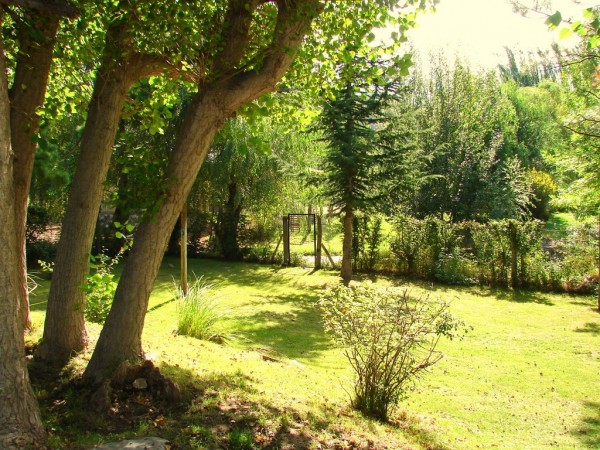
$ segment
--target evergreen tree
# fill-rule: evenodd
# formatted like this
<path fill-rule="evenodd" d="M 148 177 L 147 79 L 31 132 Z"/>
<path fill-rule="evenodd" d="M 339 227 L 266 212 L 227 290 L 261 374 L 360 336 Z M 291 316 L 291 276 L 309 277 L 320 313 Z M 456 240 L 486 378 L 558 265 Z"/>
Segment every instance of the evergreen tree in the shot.
<path fill-rule="evenodd" d="M 323 136 L 322 140 L 327 144 L 327 150 L 323 163 L 323 190 L 321 195 L 329 199 L 332 206 L 342 214 L 344 231 L 341 276 L 346 285 L 352 277 L 352 249 L 353 219 L 357 210 L 371 211 L 394 198 L 393 192 L 398 192 L 405 183 L 397 181 L 403 178 L 392 175 L 408 172 L 406 162 L 411 160 L 402 156 L 415 148 L 412 130 L 393 126 L 390 104 L 398 98 L 400 82 L 391 76 L 394 71 L 392 62 L 374 61 L 359 61 L 355 60 L 341 68 L 341 75 L 346 80 L 344 86 L 335 93 L 335 98 L 325 104 L 317 127 Z M 355 67 L 362 67 L 364 71 L 356 72 Z"/>

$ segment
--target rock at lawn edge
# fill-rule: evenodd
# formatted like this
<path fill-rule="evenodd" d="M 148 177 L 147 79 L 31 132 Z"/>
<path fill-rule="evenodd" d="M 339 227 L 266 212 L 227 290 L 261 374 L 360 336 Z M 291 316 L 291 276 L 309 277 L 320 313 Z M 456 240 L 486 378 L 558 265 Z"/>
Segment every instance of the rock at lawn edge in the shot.
<path fill-rule="evenodd" d="M 117 450 L 126 449 L 149 450 L 163 450 L 167 449 L 168 440 L 156 437 L 146 437 L 148 438 L 130 439 L 96 446 L 91 450 Z"/>

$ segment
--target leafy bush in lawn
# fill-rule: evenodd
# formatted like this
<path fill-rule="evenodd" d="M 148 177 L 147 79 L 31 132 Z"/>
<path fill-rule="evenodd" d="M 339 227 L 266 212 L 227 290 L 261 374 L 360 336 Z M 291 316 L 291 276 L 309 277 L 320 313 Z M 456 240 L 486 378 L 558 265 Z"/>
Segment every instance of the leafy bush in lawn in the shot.
<path fill-rule="evenodd" d="M 117 288 L 117 280 L 115 279 L 114 268 L 132 245 L 133 242 L 130 234 L 126 234 L 133 232 L 134 226 L 128 223 L 122 224 L 116 221 L 114 225 L 117 230 L 114 235 L 118 239 L 123 239 L 125 243 L 113 258 L 104 253 L 90 256 L 90 267 L 91 271 L 86 280 L 86 283 L 80 287 L 86 294 L 85 312 L 84 313 L 86 320 L 95 323 L 101 324 L 105 322 L 111 308 L 113 299 Z"/>
<path fill-rule="evenodd" d="M 411 298 L 406 290 L 376 287 L 367 283 L 349 287 L 337 286 L 327 291 L 319 301 L 326 331 L 342 346 L 355 374 L 355 380 L 352 406 L 366 415 L 383 421 L 387 420 L 391 408 L 398 403 L 415 381 L 431 366 L 441 359 L 443 355 L 435 349 L 442 335 L 450 338 L 462 335 L 464 328 L 463 324 L 448 312 L 448 303 L 432 300 L 427 297 Z"/>
<path fill-rule="evenodd" d="M 95 256 L 90 255 L 90 267 L 92 271 L 87 277 L 86 284 L 79 287 L 85 292 L 86 299 L 84 316 L 87 320 L 94 323 L 102 324 L 106 319 L 110 310 L 117 285 L 113 271 L 113 267 L 118 261 L 120 257 L 111 258 L 103 253 Z"/>
<path fill-rule="evenodd" d="M 197 278 L 189 285 L 187 294 L 184 293 L 180 285 L 174 282 L 175 287 L 177 294 L 177 333 L 199 339 L 208 340 L 215 342 L 223 342 L 224 336 L 217 331 L 218 323 L 222 316 L 218 310 L 213 291 L 213 286 L 205 282 L 201 277 Z"/>

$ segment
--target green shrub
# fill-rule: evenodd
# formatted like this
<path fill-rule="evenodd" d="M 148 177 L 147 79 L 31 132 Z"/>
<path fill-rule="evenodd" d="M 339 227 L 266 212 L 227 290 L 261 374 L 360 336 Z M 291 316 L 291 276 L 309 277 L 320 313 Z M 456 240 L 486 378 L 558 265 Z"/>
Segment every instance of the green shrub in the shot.
<path fill-rule="evenodd" d="M 342 346 L 355 374 L 354 394 L 352 400 L 352 406 L 366 415 L 381 420 L 387 420 L 390 409 L 404 397 L 409 387 L 431 366 L 440 360 L 443 355 L 435 349 L 442 335 L 451 338 L 462 334 L 463 324 L 448 312 L 448 303 L 433 301 L 428 298 L 411 298 L 406 290 L 376 287 L 369 283 L 355 285 L 351 287 L 337 286 L 327 291 L 320 300 L 320 307 L 326 331 Z"/>
<path fill-rule="evenodd" d="M 391 250 L 397 261 L 397 268 L 401 274 L 422 277 L 426 276 L 426 270 L 423 269 L 423 265 L 426 259 L 425 254 L 426 249 L 425 236 L 426 234 L 424 221 L 409 217 L 400 217 L 396 219 L 395 230 L 395 237 L 390 246 Z"/>
<path fill-rule="evenodd" d="M 111 308 L 113 299 L 117 288 L 117 281 L 113 272 L 115 267 L 133 243 L 131 235 L 134 229 L 134 225 L 127 223 L 123 224 L 116 222 L 113 224 L 116 229 L 115 238 L 124 240 L 124 243 L 115 256 L 111 257 L 105 253 L 101 253 L 97 255 L 90 255 L 90 273 L 86 279 L 86 283 L 79 287 L 86 293 L 86 300 L 84 314 L 87 321 L 101 324 L 105 322 Z"/>
<path fill-rule="evenodd" d="M 449 262 L 448 258 L 460 258 L 465 256 L 461 249 L 464 231 L 462 224 L 452 224 L 434 217 L 428 217 L 422 220 L 410 217 L 403 216 L 396 218 L 395 226 L 395 236 L 391 244 L 391 252 L 397 259 L 398 268 L 400 273 L 427 279 L 437 279 L 441 281 L 448 281 L 455 276 L 444 269 L 444 265 Z M 461 274 L 456 276 L 461 284 L 466 283 L 468 276 Z"/>
<path fill-rule="evenodd" d="M 471 285 L 476 284 L 477 280 L 473 277 L 474 269 L 473 271 L 474 261 L 464 250 L 457 249 L 452 253 L 441 252 L 436 260 L 434 272 L 435 279 L 443 283 L 458 285 Z"/>
<path fill-rule="evenodd" d="M 87 277 L 86 284 L 79 287 L 85 292 L 86 300 L 84 314 L 86 320 L 94 323 L 103 324 L 109 313 L 117 286 L 117 282 L 113 272 L 113 266 L 117 263 L 119 258 L 111 258 L 103 253 L 95 256 L 90 255 L 90 267 L 92 271 Z"/>
<path fill-rule="evenodd" d="M 545 265 L 546 277 L 550 279 L 552 287 L 558 288 L 567 292 L 578 293 L 590 293 L 594 291 L 594 286 L 597 282 L 597 254 L 598 230 L 594 223 L 585 223 L 569 228 L 567 237 L 553 241 L 552 255 Z"/>
<path fill-rule="evenodd" d="M 174 281 L 174 285 L 177 293 L 177 333 L 183 335 L 205 340 L 216 342 L 223 342 L 224 338 L 223 334 L 217 331 L 218 323 L 222 316 L 218 309 L 212 289 L 212 285 L 206 283 L 202 278 L 197 278 L 189 285 L 187 294 L 184 293 L 180 285 Z"/>
<path fill-rule="evenodd" d="M 380 259 L 379 251 L 383 240 L 382 227 L 382 219 L 378 215 L 373 218 L 366 215 L 354 217 L 352 247 L 353 245 L 353 269 L 357 271 L 368 272 L 372 272 Z"/>
<path fill-rule="evenodd" d="M 270 263 L 271 259 L 272 251 L 268 245 L 260 245 L 256 247 L 247 248 L 243 249 L 244 257 L 244 261 L 250 262 L 263 263 Z"/>

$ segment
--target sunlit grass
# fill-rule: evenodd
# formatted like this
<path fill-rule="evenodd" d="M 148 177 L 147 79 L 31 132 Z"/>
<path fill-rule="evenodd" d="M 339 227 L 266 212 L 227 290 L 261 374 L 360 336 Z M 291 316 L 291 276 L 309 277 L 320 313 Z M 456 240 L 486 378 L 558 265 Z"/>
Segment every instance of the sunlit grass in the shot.
<path fill-rule="evenodd" d="M 146 320 L 144 343 L 148 356 L 156 360 L 164 372 L 178 381 L 191 400 L 186 413 L 177 419 L 179 423 L 132 432 L 165 436 L 184 448 L 215 448 L 229 438 L 245 440 L 251 430 L 257 445 L 278 437 L 280 448 L 316 448 L 320 441 L 328 445 L 337 440 L 353 441 L 378 448 L 426 448 L 583 449 L 600 447 L 600 345 L 600 315 L 593 310 L 594 298 L 482 289 L 449 288 L 416 283 L 409 286 L 414 291 L 453 300 L 452 311 L 474 329 L 462 341 L 443 341 L 439 347 L 446 355 L 394 414 L 391 425 L 368 421 L 349 409 L 346 389 L 352 378 L 345 359 L 324 334 L 315 304 L 323 287 L 338 280 L 334 272 L 191 259 L 189 271 L 203 276 L 207 283 L 214 284 L 219 303 L 227 313 L 221 322 L 223 332 L 236 336 L 224 346 L 176 334 L 176 302 L 171 280 L 178 277 L 177 260 L 166 260 L 155 286 Z M 40 336 L 43 319 L 43 304 L 38 304 L 48 286 L 38 288 L 37 305 L 32 313 L 37 327 L 31 339 Z M 229 422 L 221 437 L 214 427 L 215 416 L 235 420 L 235 428 Z M 397 283 L 380 278 L 377 283 Z"/>

